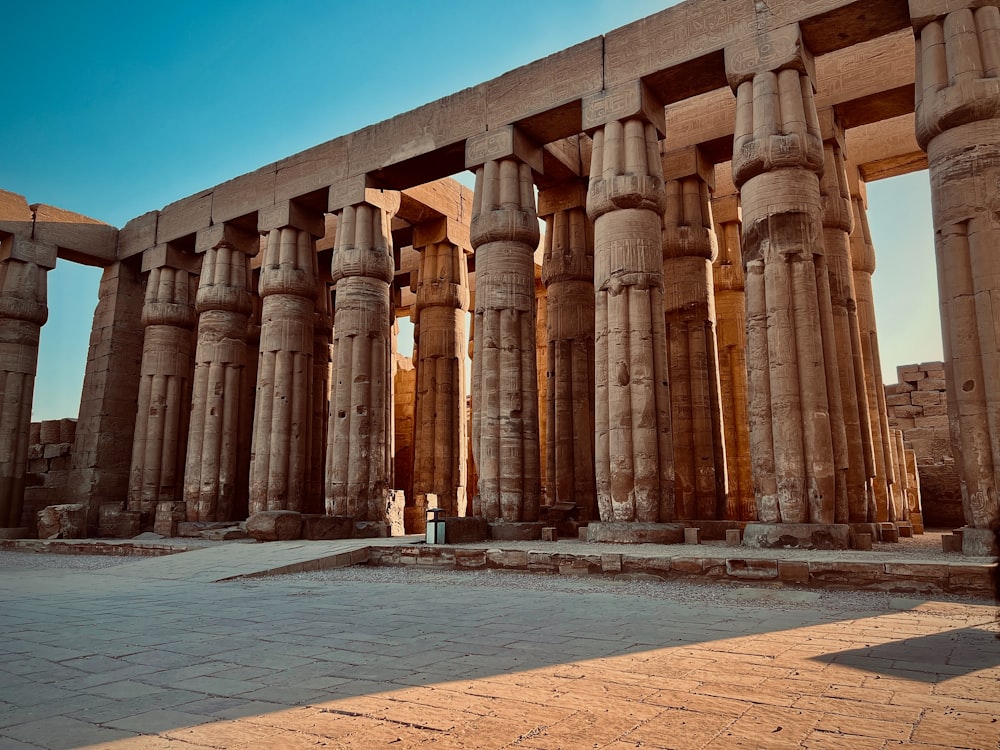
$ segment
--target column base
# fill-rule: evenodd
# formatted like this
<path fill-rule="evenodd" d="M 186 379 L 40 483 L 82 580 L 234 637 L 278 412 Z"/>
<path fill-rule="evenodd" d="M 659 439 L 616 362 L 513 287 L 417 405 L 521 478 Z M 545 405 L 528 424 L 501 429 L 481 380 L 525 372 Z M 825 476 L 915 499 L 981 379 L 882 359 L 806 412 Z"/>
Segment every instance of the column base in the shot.
<path fill-rule="evenodd" d="M 997 538 L 994 532 L 989 529 L 979 529 L 966 527 L 962 530 L 961 543 L 961 552 L 967 556 L 987 556 L 992 557 L 1000 555 Z"/>
<path fill-rule="evenodd" d="M 682 522 L 685 526 L 700 529 L 703 540 L 725 540 L 727 537 L 727 532 L 731 530 L 741 530 L 746 523 L 733 520 L 687 520 Z"/>
<path fill-rule="evenodd" d="M 617 522 L 616 522 L 591 522 L 587 527 L 587 542 L 636 544 L 645 543 L 672 544 L 681 544 L 684 540 L 684 523 Z"/>
<path fill-rule="evenodd" d="M 494 540 L 507 541 L 533 541 L 541 539 L 541 531 L 545 524 L 541 522 L 501 522 L 489 522 L 489 537 Z"/>
<path fill-rule="evenodd" d="M 783 523 L 772 524 L 764 523 L 748 523 L 744 531 L 743 545 L 748 547 L 765 548 L 840 549 L 847 550 L 849 546 L 850 526 L 846 524 L 817 524 L 805 523 L 801 524 Z"/>
<path fill-rule="evenodd" d="M 14 527 L 12 528 L 0 528 L 0 539 L 22 539 L 29 538 L 29 529 L 26 527 Z"/>

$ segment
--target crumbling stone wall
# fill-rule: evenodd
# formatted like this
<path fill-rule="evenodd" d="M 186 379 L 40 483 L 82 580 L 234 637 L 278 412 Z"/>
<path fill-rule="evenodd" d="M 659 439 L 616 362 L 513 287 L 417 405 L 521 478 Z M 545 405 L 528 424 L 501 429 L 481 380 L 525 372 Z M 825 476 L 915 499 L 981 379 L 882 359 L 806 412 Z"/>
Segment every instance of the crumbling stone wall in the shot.
<path fill-rule="evenodd" d="M 21 525 L 34 533 L 37 527 L 37 512 L 48 506 L 73 502 L 74 498 L 69 490 L 69 474 L 71 466 L 72 450 L 76 432 L 77 420 L 67 419 L 32 422 L 30 426 L 26 489 L 21 521 Z"/>
<path fill-rule="evenodd" d="M 941 361 L 917 364 L 903 365 L 897 368 L 898 383 L 886 385 L 885 390 L 890 427 L 902 430 L 905 444 L 913 449 L 916 455 L 925 527 L 955 527 L 964 525 L 960 482 L 950 440 L 944 365 Z"/>

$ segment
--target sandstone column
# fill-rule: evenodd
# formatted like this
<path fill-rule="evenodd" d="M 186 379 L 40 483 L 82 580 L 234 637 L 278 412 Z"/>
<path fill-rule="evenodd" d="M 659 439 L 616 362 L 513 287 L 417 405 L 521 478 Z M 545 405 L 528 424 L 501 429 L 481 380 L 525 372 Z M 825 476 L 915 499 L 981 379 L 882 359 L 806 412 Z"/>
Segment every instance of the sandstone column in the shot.
<path fill-rule="evenodd" d="M 183 474 L 190 407 L 193 335 L 196 319 L 193 268 L 194 258 L 165 244 L 144 253 L 143 270 L 148 272 L 142 319 L 145 329 L 127 509 L 141 513 L 144 528 L 154 524 L 159 534 L 172 535 L 175 520 L 183 520 Z"/>
<path fill-rule="evenodd" d="M 532 170 L 541 171 L 540 149 L 523 140 L 520 134 L 510 126 L 469 139 L 466 145 L 466 167 L 475 169 L 476 177 L 470 239 L 476 255 L 475 335 L 472 383 L 473 395 L 473 454 L 478 467 L 478 507 L 488 522 L 537 522 L 541 489 L 535 323 L 535 284 L 533 256 L 539 240 Z"/>
<path fill-rule="evenodd" d="M 747 315 L 747 343 L 751 452 L 759 523 L 744 536 L 752 544 L 770 544 L 776 531 L 763 524 L 833 524 L 836 519 L 837 482 L 826 363 L 830 348 L 823 301 L 830 302 L 822 253 L 822 217 L 818 176 L 823 166 L 823 149 L 813 95 L 811 56 L 803 44 L 797 24 L 757 34 L 753 40 L 725 49 L 727 76 L 737 96 L 733 177 L 741 191 Z M 819 544 L 816 534 L 823 533 L 825 546 L 846 546 L 847 526 L 823 530 L 800 528 L 801 544 Z"/>
<path fill-rule="evenodd" d="M 46 273 L 56 265 L 56 247 L 11 234 L 0 243 L 0 536 L 24 536 L 26 531 L 21 525 L 31 412 L 41 326 L 47 321 Z"/>
<path fill-rule="evenodd" d="M 594 470 L 594 323 L 595 317 L 593 227 L 586 214 L 586 186 L 580 181 L 539 191 L 539 212 L 546 220 L 542 276 L 547 292 L 547 365 L 546 498 L 548 503 L 569 502 L 576 503 L 581 524 L 597 518 Z"/>
<path fill-rule="evenodd" d="M 872 282 L 872 276 L 875 270 L 875 254 L 867 218 L 867 200 L 864 189 L 864 184 L 856 170 L 852 168 L 851 183 L 854 229 L 850 238 L 852 270 L 855 289 L 864 371 L 864 379 L 874 457 L 874 474 L 872 481 L 874 496 L 874 517 L 869 517 L 870 521 L 887 522 L 895 520 L 894 505 L 892 498 L 895 473 L 889 436 L 889 428 L 879 351 Z"/>
<path fill-rule="evenodd" d="M 875 473 L 875 459 L 865 381 L 864 361 L 851 256 L 850 235 L 854 227 L 851 195 L 846 174 L 844 133 L 832 110 L 827 109 L 820 113 L 824 142 L 824 167 L 820 188 L 823 211 L 823 244 L 828 268 L 834 330 L 835 355 L 828 370 L 837 376 L 830 385 L 830 394 L 841 402 L 843 436 L 835 430 L 835 452 L 843 484 L 843 493 L 838 492 L 838 502 L 846 503 L 846 507 L 838 508 L 837 519 L 843 522 L 863 523 L 875 521 L 874 498 L 870 490 L 870 479 Z M 838 440 L 844 441 L 837 451 Z"/>
<path fill-rule="evenodd" d="M 667 153 L 663 158 L 666 200 L 663 234 L 664 296 L 674 462 L 676 479 L 675 488 L 677 518 L 712 521 L 725 519 L 727 498 L 726 456 L 723 432 L 712 264 L 717 252 L 709 201 L 714 182 L 714 165 L 705 159 L 697 146 Z"/>
<path fill-rule="evenodd" d="M 746 337 L 744 280 L 741 244 L 741 216 L 738 196 L 735 192 L 728 164 L 716 168 L 718 192 L 721 172 L 725 177 L 728 189 L 711 200 L 718 251 L 713 267 L 721 398 L 728 482 L 727 518 L 742 521 L 756 520 L 756 506 L 751 473 L 747 403 Z"/>
<path fill-rule="evenodd" d="M 675 519 L 674 486 L 663 294 L 662 221 L 665 199 L 658 138 L 663 129 L 663 110 L 639 83 L 584 99 L 584 129 L 594 134 L 587 208 L 594 225 L 594 280 L 596 303 L 595 340 L 596 362 L 595 456 L 597 496 L 601 521 L 611 522 L 667 522 Z"/>
<path fill-rule="evenodd" d="M 273 510 L 305 511 L 309 454 L 309 433 L 312 422 L 313 333 L 318 272 L 314 239 L 324 233 L 322 217 L 303 211 L 294 203 L 286 202 L 258 215 L 258 230 L 266 236 L 260 273 L 261 324 L 249 493 L 249 513 Z"/>
<path fill-rule="evenodd" d="M 967 529 L 962 538 L 965 554 L 988 554 L 993 546 L 991 526 L 1000 520 L 1000 319 L 997 312 L 1000 301 L 1000 114 L 1000 6 L 954 0 L 913 0 L 909 8 L 917 41 L 916 128 L 918 142 L 928 155 L 935 234 L 949 412 L 953 444 L 957 453 Z"/>
<path fill-rule="evenodd" d="M 389 288 L 395 271 L 390 223 L 392 214 L 398 209 L 399 195 L 363 189 L 357 202 L 330 207 L 337 212 L 337 229 L 332 264 L 332 280 L 335 285 L 334 354 L 327 447 L 326 513 L 352 516 L 358 521 L 386 523 L 393 487 L 391 434 L 392 325 L 394 321 Z"/>
<path fill-rule="evenodd" d="M 466 476 L 468 433 L 465 404 L 466 316 L 469 304 L 468 267 L 466 253 L 458 237 L 449 236 L 454 230 L 446 219 L 415 226 L 413 244 L 420 253 L 419 276 L 415 308 L 419 337 L 417 345 L 413 487 L 417 507 L 425 506 L 420 499 L 430 493 L 437 495 L 439 507 L 444 508 L 447 516 L 466 516 Z"/>
<path fill-rule="evenodd" d="M 198 240 L 206 245 L 196 299 L 196 310 L 199 314 L 187 459 L 184 480 L 184 497 L 188 521 L 222 521 L 237 520 L 234 507 L 238 485 L 238 446 L 241 429 L 250 427 L 240 421 L 246 363 L 249 316 L 252 310 L 250 257 L 260 249 L 258 236 L 221 223 L 199 235 Z"/>

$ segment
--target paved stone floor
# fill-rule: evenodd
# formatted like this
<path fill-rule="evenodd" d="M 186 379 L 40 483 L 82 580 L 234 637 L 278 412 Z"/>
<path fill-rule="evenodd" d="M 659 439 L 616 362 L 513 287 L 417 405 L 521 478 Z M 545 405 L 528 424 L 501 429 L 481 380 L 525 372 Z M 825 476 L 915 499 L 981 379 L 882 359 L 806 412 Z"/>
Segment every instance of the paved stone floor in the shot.
<path fill-rule="evenodd" d="M 350 568 L 318 574 L 211 583 L 157 574 L 151 559 L 101 571 L 5 564 L 0 558 L 0 749 L 77 748 L 192 750 L 196 748 L 609 748 L 1000 748 L 1000 651 L 994 606 L 861 595 L 657 584 L 655 596 L 630 585 L 569 581 L 554 586 L 555 577 Z"/>

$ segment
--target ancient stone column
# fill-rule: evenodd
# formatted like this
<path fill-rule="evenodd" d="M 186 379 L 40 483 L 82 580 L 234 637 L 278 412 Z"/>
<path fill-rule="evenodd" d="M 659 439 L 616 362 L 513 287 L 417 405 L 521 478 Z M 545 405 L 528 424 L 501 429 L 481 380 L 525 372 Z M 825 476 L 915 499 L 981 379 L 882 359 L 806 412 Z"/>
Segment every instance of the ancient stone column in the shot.
<path fill-rule="evenodd" d="M 249 494 L 249 513 L 273 510 L 305 511 L 309 457 L 309 435 L 312 422 L 313 334 L 318 275 L 314 238 L 323 234 L 323 218 L 301 211 L 294 203 L 286 202 L 258 215 L 258 228 L 266 237 L 260 273 L 261 321 Z"/>
<path fill-rule="evenodd" d="M 196 322 L 194 277 L 191 271 L 194 259 L 165 245 L 144 253 L 143 270 L 148 272 L 142 318 L 145 330 L 127 509 L 140 512 L 143 527 L 153 526 L 165 535 L 172 535 L 175 521 L 184 519 L 183 498 L 183 474 L 189 421 L 192 368 L 193 330 Z"/>
<path fill-rule="evenodd" d="M 365 200 L 337 207 L 337 225 L 331 275 L 335 287 L 333 380 L 331 389 L 327 452 L 326 513 L 353 516 L 356 521 L 389 522 L 388 510 L 392 492 L 392 326 L 394 321 L 389 288 L 395 271 L 390 223 L 392 214 L 398 209 L 398 194 L 368 191 L 359 195 Z"/>
<path fill-rule="evenodd" d="M 187 457 L 184 481 L 184 498 L 188 521 L 236 521 L 235 505 L 238 482 L 238 448 L 241 429 L 248 429 L 250 425 L 241 421 L 249 316 L 252 311 L 250 256 L 255 255 L 259 247 L 258 236 L 221 223 L 199 236 L 199 240 L 208 245 L 204 253 L 195 306 L 199 315 Z"/>
<path fill-rule="evenodd" d="M 711 202 L 718 252 L 713 264 L 722 419 L 725 440 L 728 493 L 726 518 L 743 521 L 756 520 L 756 506 L 751 472 L 747 407 L 746 339 L 744 280 L 741 246 L 741 216 L 738 197 L 731 183 L 728 164 L 716 169 L 718 190 L 720 172 L 724 172 L 731 192 L 713 198 Z"/>
<path fill-rule="evenodd" d="M 536 522 L 541 491 L 535 324 L 535 282 L 533 257 L 539 238 L 531 164 L 540 172 L 540 150 L 523 141 L 512 126 L 469 139 L 466 146 L 466 167 L 475 169 L 476 177 L 470 236 L 476 259 L 475 334 L 472 380 L 473 414 L 473 454 L 478 467 L 478 509 L 489 522 Z"/>
<path fill-rule="evenodd" d="M 733 169 L 734 183 L 740 188 L 743 217 L 743 247 L 746 278 L 748 380 L 752 467 L 756 491 L 758 518 L 751 544 L 771 544 L 773 532 L 762 524 L 833 524 L 836 520 L 837 481 L 827 371 L 832 335 L 824 309 L 830 300 L 822 254 L 822 215 L 818 177 L 823 165 L 823 148 L 814 100 L 811 57 L 795 24 L 755 35 L 754 39 L 725 49 L 727 76 L 737 98 Z M 830 528 L 822 532 L 829 546 L 846 546 L 847 527 Z M 816 543 L 816 529 L 802 528 L 800 544 Z"/>
<path fill-rule="evenodd" d="M 595 459 L 598 506 L 602 522 L 667 522 L 675 519 L 674 485 L 663 293 L 662 220 L 665 198 L 658 140 L 662 127 L 662 109 L 638 83 L 618 91 L 608 91 L 584 101 L 584 128 L 594 133 L 587 208 L 594 225 L 594 279 L 596 302 L 595 343 L 596 360 Z"/>
<path fill-rule="evenodd" d="M 995 554 L 991 526 L 1000 521 L 1000 321 L 996 310 L 1000 296 L 1000 139 L 1000 6 L 955 0 L 914 0 L 909 7 L 917 41 L 916 138 L 928 155 L 937 260 L 949 412 L 953 442 L 958 457 L 967 529 L 963 534 L 963 551 L 967 554 Z"/>
<path fill-rule="evenodd" d="M 663 230 L 664 297 L 675 476 L 676 513 L 679 519 L 712 521 L 725 519 L 727 498 L 726 456 L 723 432 L 712 264 L 717 252 L 709 200 L 714 181 L 714 167 L 695 146 L 667 153 L 663 158 L 666 200 Z"/>
<path fill-rule="evenodd" d="M 468 433 L 465 404 L 466 396 L 465 374 L 466 352 L 466 315 L 469 305 L 468 267 L 466 253 L 459 243 L 460 239 L 449 235 L 449 222 L 443 220 L 415 227 L 413 245 L 420 253 L 419 276 L 415 308 L 420 337 L 417 345 L 413 486 L 417 506 L 428 507 L 420 501 L 429 494 L 437 495 L 438 507 L 444 508 L 447 516 L 465 516 L 467 511 L 466 476 Z"/>
<path fill-rule="evenodd" d="M 46 273 L 56 265 L 56 247 L 11 234 L 0 243 L 0 536 L 25 536 L 27 529 L 21 526 L 33 392 L 41 327 L 47 320 Z"/>
<path fill-rule="evenodd" d="M 546 499 L 548 503 L 576 503 L 582 524 L 597 518 L 593 441 L 594 435 L 594 339 L 595 301 L 593 277 L 593 227 L 586 214 L 586 189 L 584 183 L 572 183 L 539 191 L 539 213 L 545 218 L 546 228 L 543 246 L 542 280 L 547 290 L 548 307 L 546 316 L 547 364 Z"/>
<path fill-rule="evenodd" d="M 886 522 L 894 520 L 892 495 L 895 478 L 893 454 L 889 440 L 889 426 L 880 359 L 872 282 L 872 276 L 875 270 L 875 254 L 867 218 L 867 200 L 864 189 L 864 182 L 852 167 L 851 186 L 854 227 L 850 238 L 852 270 L 856 297 L 858 323 L 860 331 L 864 373 L 864 379 L 874 457 L 874 474 L 871 483 L 874 494 L 875 514 L 871 521 Z"/>
<path fill-rule="evenodd" d="M 821 200 L 823 209 L 823 243 L 828 271 L 834 330 L 835 350 L 828 373 L 836 376 L 830 383 L 831 404 L 839 403 L 842 417 L 838 422 L 835 410 L 830 411 L 834 422 L 835 458 L 841 480 L 838 484 L 838 521 L 862 523 L 875 521 L 875 507 L 870 482 L 875 473 L 875 461 L 865 380 L 864 362 L 851 257 L 850 235 L 854 227 L 851 195 L 846 172 L 844 132 L 833 111 L 828 109 L 820 113 L 824 147 L 824 168 L 820 183 Z"/>

